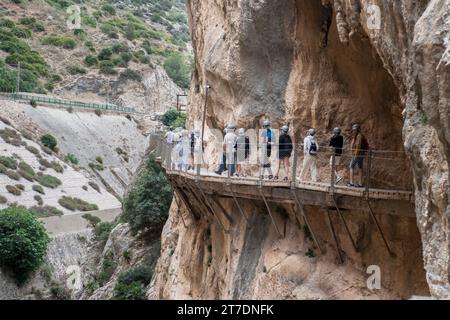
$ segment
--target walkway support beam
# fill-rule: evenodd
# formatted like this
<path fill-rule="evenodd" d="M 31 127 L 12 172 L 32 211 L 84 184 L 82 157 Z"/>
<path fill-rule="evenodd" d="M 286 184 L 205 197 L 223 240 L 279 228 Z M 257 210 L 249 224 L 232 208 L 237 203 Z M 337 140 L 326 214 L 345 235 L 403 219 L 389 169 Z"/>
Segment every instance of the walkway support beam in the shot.
<path fill-rule="evenodd" d="M 274 225 L 277 232 L 280 237 L 284 237 L 283 236 L 280 231 L 275 221 L 273 216 L 269 205 L 265 196 L 264 195 L 264 194 L 260 187 L 259 190 L 259 191 L 262 198 L 265 204 L 265 205 L 270 217 L 273 224 Z"/>

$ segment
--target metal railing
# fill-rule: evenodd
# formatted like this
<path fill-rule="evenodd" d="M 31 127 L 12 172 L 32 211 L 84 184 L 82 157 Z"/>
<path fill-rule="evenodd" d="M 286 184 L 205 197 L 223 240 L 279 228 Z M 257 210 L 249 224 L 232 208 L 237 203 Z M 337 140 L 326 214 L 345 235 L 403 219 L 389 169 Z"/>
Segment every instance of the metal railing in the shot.
<path fill-rule="evenodd" d="M 271 146 L 270 157 L 266 157 L 268 151 L 260 144 L 250 144 L 250 155 L 246 158 L 239 155 L 239 151 L 227 156 L 219 151 L 222 147 L 215 148 L 215 160 L 205 156 L 198 145 L 192 148 L 189 140 L 170 145 L 161 140 L 158 150 L 162 165 L 166 170 L 186 172 L 196 175 L 198 180 L 200 176 L 221 176 L 230 179 L 253 179 L 262 184 L 268 181 L 293 184 L 301 183 L 322 185 L 326 184 L 333 193 L 336 188 L 354 188 L 368 192 L 372 189 L 410 192 L 413 188 L 412 175 L 405 151 L 379 150 L 368 150 L 357 154 L 353 151 L 344 147 L 341 154 L 337 154 L 333 147 L 320 147 L 316 156 L 310 156 L 303 151 L 303 144 L 294 144 L 288 162 L 288 170 L 284 169 L 283 162 L 279 160 L 279 147 L 276 143 Z M 262 163 L 267 163 L 264 169 Z M 353 171 L 353 178 L 350 182 Z"/>
<path fill-rule="evenodd" d="M 14 93 L 8 94 L 4 93 L 3 96 L 6 96 L 11 99 L 26 102 L 34 101 L 37 103 L 49 105 L 60 106 L 66 108 L 75 108 L 106 111 L 111 111 L 121 113 L 138 113 L 134 108 L 130 107 L 125 107 L 112 104 L 104 103 L 96 103 L 77 101 L 49 97 L 31 94 L 21 93 Z"/>

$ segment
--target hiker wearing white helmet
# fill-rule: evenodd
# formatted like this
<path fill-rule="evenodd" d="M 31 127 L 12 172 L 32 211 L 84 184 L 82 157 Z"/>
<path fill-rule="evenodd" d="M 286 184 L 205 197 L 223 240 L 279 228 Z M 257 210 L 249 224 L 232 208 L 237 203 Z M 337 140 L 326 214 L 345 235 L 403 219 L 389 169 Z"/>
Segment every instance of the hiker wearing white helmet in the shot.
<path fill-rule="evenodd" d="M 276 181 L 279 177 L 279 173 L 281 168 L 282 163 L 283 164 L 286 176 L 285 175 L 284 181 L 288 181 L 289 173 L 289 159 L 290 159 L 293 148 L 292 140 L 289 134 L 288 135 L 289 129 L 288 125 L 284 125 L 281 129 L 282 134 L 281 132 L 279 139 L 279 154 L 278 169 L 276 174 L 275 177 Z"/>
<path fill-rule="evenodd" d="M 231 122 L 227 127 L 227 132 L 224 138 L 223 145 L 223 149 L 226 155 L 226 161 L 229 172 L 230 172 L 230 176 L 233 176 L 235 172 L 235 148 L 237 137 L 235 133 L 236 126 L 235 124 Z"/>
<path fill-rule="evenodd" d="M 263 123 L 263 129 L 261 133 L 260 139 L 261 143 L 260 147 L 261 155 L 261 166 L 260 179 L 264 179 L 264 174 L 267 169 L 269 174 L 268 178 L 273 180 L 273 175 L 272 173 L 270 161 L 272 147 L 273 143 L 274 145 L 275 137 L 274 133 L 270 127 L 271 123 L 270 120 L 265 119 Z"/>
<path fill-rule="evenodd" d="M 346 186 L 353 187 L 363 187 L 362 182 L 362 177 L 363 161 L 369 148 L 368 142 L 364 135 L 361 132 L 361 126 L 357 123 L 352 124 L 352 135 L 351 148 L 352 158 L 350 162 L 349 169 L 349 182 Z M 355 174 L 358 178 L 358 183 L 355 183 Z"/>
<path fill-rule="evenodd" d="M 245 129 L 240 127 L 238 136 L 236 142 L 236 148 L 237 176 L 245 177 L 246 176 L 246 172 L 249 154 L 250 152 L 250 144 L 249 139 L 250 138 L 245 135 Z"/>
<path fill-rule="evenodd" d="M 304 140 L 304 157 L 302 169 L 300 176 L 300 180 L 305 180 L 305 177 L 308 172 L 311 171 L 311 180 L 316 183 L 317 179 L 317 155 L 319 150 L 319 146 L 315 137 L 317 131 L 313 128 L 308 130 L 308 133 Z"/>
<path fill-rule="evenodd" d="M 188 162 L 190 150 L 190 146 L 189 131 L 185 129 L 181 131 L 181 136 L 178 143 L 177 147 L 178 157 L 178 162 L 177 164 L 179 169 L 183 171 L 187 171 L 188 169 L 189 164 Z"/>
<path fill-rule="evenodd" d="M 340 182 L 343 178 L 343 177 L 338 174 L 339 169 L 341 162 L 341 158 L 343 150 L 344 139 L 341 133 L 341 129 L 337 127 L 333 129 L 333 135 L 330 140 L 329 145 L 332 149 L 332 155 L 330 158 L 330 166 L 332 171 L 333 169 L 333 156 L 334 154 L 334 158 L 335 182 L 336 184 Z"/>

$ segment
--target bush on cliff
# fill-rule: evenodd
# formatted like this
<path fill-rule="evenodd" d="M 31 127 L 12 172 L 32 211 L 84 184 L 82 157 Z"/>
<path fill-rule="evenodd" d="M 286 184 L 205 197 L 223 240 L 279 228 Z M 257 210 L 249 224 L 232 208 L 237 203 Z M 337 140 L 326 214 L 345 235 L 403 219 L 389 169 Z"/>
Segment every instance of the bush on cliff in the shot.
<path fill-rule="evenodd" d="M 11 207 L 11 208 L 0 210 L 0 266 L 10 270 L 15 278 L 18 284 L 22 284 L 28 279 L 32 272 L 36 271 L 44 261 L 46 255 L 49 238 L 44 227 L 30 211 L 20 208 Z"/>
<path fill-rule="evenodd" d="M 172 189 L 161 169 L 155 160 L 155 158 L 152 154 L 148 159 L 145 168 L 139 177 L 136 183 L 124 200 L 124 209 L 123 220 L 129 223 L 132 231 L 136 233 L 139 231 L 160 229 L 166 221 L 171 203 L 173 194 Z"/>

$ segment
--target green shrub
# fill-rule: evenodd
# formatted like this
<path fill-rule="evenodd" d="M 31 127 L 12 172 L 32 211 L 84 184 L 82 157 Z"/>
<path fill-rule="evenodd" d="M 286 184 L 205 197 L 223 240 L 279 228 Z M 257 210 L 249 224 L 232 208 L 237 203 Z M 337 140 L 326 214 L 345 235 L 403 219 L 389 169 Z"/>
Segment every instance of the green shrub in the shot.
<path fill-rule="evenodd" d="M 126 69 L 120 73 L 120 80 L 125 80 L 140 81 L 142 80 L 142 76 L 136 71 L 130 69 Z"/>
<path fill-rule="evenodd" d="M 74 211 L 76 210 L 81 211 L 93 211 L 98 210 L 98 206 L 95 204 L 91 204 L 81 199 L 65 196 L 62 197 L 62 198 L 58 200 L 58 203 L 63 207 L 69 210 Z"/>
<path fill-rule="evenodd" d="M 154 263 L 149 262 L 146 258 L 143 263 L 130 269 L 127 271 L 123 272 L 119 275 L 117 283 L 114 289 L 114 299 L 121 300 L 142 300 L 146 299 L 145 287 L 149 284 L 153 274 L 154 270 Z"/>
<path fill-rule="evenodd" d="M 85 40 L 87 34 L 84 30 L 80 29 L 74 29 L 73 32 L 74 36 L 78 37 L 77 38 L 81 40 Z"/>
<path fill-rule="evenodd" d="M 49 238 L 43 226 L 30 211 L 22 208 L 9 208 L 0 210 L 0 265 L 10 270 L 13 274 L 18 284 L 24 284 L 31 274 L 38 269 L 45 260 Z"/>
<path fill-rule="evenodd" d="M 1 18 L 0 21 L 0 27 L 4 27 L 12 29 L 13 28 L 16 26 L 15 22 L 9 19 Z"/>
<path fill-rule="evenodd" d="M 50 291 L 54 299 L 61 300 L 70 300 L 71 298 L 71 294 L 69 290 L 66 287 L 60 286 L 54 283 L 50 289 Z"/>
<path fill-rule="evenodd" d="M 88 182 L 89 186 L 90 186 L 95 190 L 100 193 L 100 187 L 94 182 L 90 181 Z"/>
<path fill-rule="evenodd" d="M 43 186 L 48 187 L 54 189 L 61 185 L 62 183 L 59 179 L 53 176 L 49 175 L 37 175 L 37 176 L 36 180 Z"/>
<path fill-rule="evenodd" d="M 39 206 L 34 206 L 30 208 L 30 210 L 36 217 L 40 218 L 44 218 L 54 216 L 62 216 L 64 213 L 60 210 L 52 206 L 42 206 L 42 204 L 39 204 Z M 37 195 L 35 197 L 36 200 L 36 197 L 41 197 Z"/>
<path fill-rule="evenodd" d="M 82 217 L 87 220 L 90 224 L 91 226 L 95 228 L 100 222 L 101 224 L 101 219 L 98 217 L 91 214 L 83 214 Z"/>
<path fill-rule="evenodd" d="M 82 25 L 86 25 L 92 28 L 96 28 L 97 24 L 97 19 L 95 17 L 86 15 L 82 15 L 81 17 L 81 21 Z"/>
<path fill-rule="evenodd" d="M 42 206 L 43 205 L 43 201 L 41 196 L 37 195 L 34 195 L 34 200 L 37 201 L 38 205 L 38 206 Z"/>
<path fill-rule="evenodd" d="M 41 194 L 45 194 L 45 192 L 43 188 L 39 185 L 34 185 L 32 186 L 32 190 L 33 190 Z"/>
<path fill-rule="evenodd" d="M 161 120 L 162 122 L 165 126 L 172 126 L 172 124 L 176 119 L 178 116 L 178 111 L 174 109 L 171 109 L 164 113 Z"/>
<path fill-rule="evenodd" d="M 56 161 L 52 161 L 51 163 L 52 167 L 55 171 L 59 173 L 63 173 L 64 172 L 64 168 L 63 167 L 60 163 Z"/>
<path fill-rule="evenodd" d="M 117 74 L 117 71 L 113 68 L 115 67 L 114 62 L 113 62 L 109 60 L 103 60 L 105 61 L 100 61 L 99 65 L 99 69 L 100 73 L 106 74 L 109 75 L 113 75 Z"/>
<path fill-rule="evenodd" d="M 49 148 L 45 146 L 41 146 L 41 150 L 45 152 L 46 154 L 50 155 L 54 154 L 53 153 L 52 149 Z M 55 148 L 56 150 L 56 147 Z"/>
<path fill-rule="evenodd" d="M 20 175 L 15 171 L 11 170 L 7 170 L 5 174 L 11 179 L 14 180 L 19 181 L 20 179 Z"/>
<path fill-rule="evenodd" d="M 89 55 L 85 57 L 84 61 L 85 65 L 89 66 L 90 67 L 94 66 L 98 64 L 98 60 L 97 57 L 93 56 L 94 55 Z"/>
<path fill-rule="evenodd" d="M 69 74 L 73 75 L 80 74 L 86 74 L 86 69 L 82 68 L 81 66 L 75 65 L 69 65 L 71 66 L 67 66 L 66 70 L 67 70 Z"/>
<path fill-rule="evenodd" d="M 7 199 L 3 196 L 0 195 L 0 204 L 6 204 L 7 203 Z"/>
<path fill-rule="evenodd" d="M 134 282 L 130 284 L 117 283 L 115 287 L 114 288 L 114 296 L 113 298 L 117 300 L 146 300 L 146 292 L 145 288 L 141 283 L 137 282 Z"/>
<path fill-rule="evenodd" d="M 29 144 L 26 148 L 26 150 L 27 150 L 32 153 L 36 155 L 40 155 L 40 153 L 38 149 L 30 145 Z"/>
<path fill-rule="evenodd" d="M 85 185 L 83 185 L 82 188 L 85 192 L 86 191 L 88 190 L 88 187 Z"/>
<path fill-rule="evenodd" d="M 109 60 L 111 57 L 113 53 L 111 49 L 109 48 L 103 48 L 98 55 L 98 60 Z"/>
<path fill-rule="evenodd" d="M 19 38 L 24 38 L 26 39 L 31 37 L 32 35 L 32 33 L 30 29 L 24 28 L 15 28 L 12 30 L 12 34 Z"/>
<path fill-rule="evenodd" d="M 96 162 L 90 162 L 89 165 L 90 168 L 95 170 L 102 171 L 104 170 L 104 166 Z"/>
<path fill-rule="evenodd" d="M 0 164 L 4 165 L 6 168 L 13 169 L 13 170 L 17 169 L 17 161 L 13 158 L 4 156 L 0 156 Z"/>
<path fill-rule="evenodd" d="M 103 158 L 101 156 L 97 156 L 95 159 L 98 163 L 103 164 Z"/>
<path fill-rule="evenodd" d="M 44 45 L 50 45 L 59 47 L 63 47 L 65 49 L 72 49 L 76 47 L 76 41 L 73 39 L 69 37 L 54 35 L 50 35 L 52 36 L 47 36 L 42 39 L 41 42 Z"/>
<path fill-rule="evenodd" d="M 117 264 L 114 260 L 114 255 L 110 252 L 105 255 L 105 256 L 102 263 L 102 269 L 100 273 L 97 278 L 97 280 L 100 285 L 100 286 L 104 286 L 111 278 L 115 271 L 117 266 Z"/>
<path fill-rule="evenodd" d="M 102 111 L 100 109 L 96 109 L 95 111 L 94 109 L 94 113 L 98 116 L 100 117 L 102 115 Z"/>
<path fill-rule="evenodd" d="M 130 224 L 131 229 L 134 233 L 141 230 L 154 229 L 161 229 L 166 220 L 173 196 L 172 189 L 160 167 L 156 162 L 153 154 L 148 159 L 144 170 L 131 190 L 124 200 L 124 210 L 123 219 Z"/>
<path fill-rule="evenodd" d="M 79 161 L 77 157 L 73 154 L 70 153 L 66 155 L 65 160 L 66 161 L 76 165 L 78 165 Z"/>
<path fill-rule="evenodd" d="M 30 175 L 32 176 L 36 176 L 34 175 L 36 174 L 34 170 L 31 166 L 26 163 L 22 161 L 22 162 L 19 163 L 18 168 L 24 171 Z"/>
<path fill-rule="evenodd" d="M 105 244 L 108 239 L 111 232 L 115 225 L 113 223 L 107 222 L 103 222 L 96 224 L 96 225 L 94 229 L 95 239 L 100 242 Z"/>
<path fill-rule="evenodd" d="M 4 174 L 6 173 L 8 169 L 2 164 L 0 162 L 0 174 Z"/>
<path fill-rule="evenodd" d="M 53 82 L 58 82 L 62 81 L 62 77 L 60 75 L 56 74 L 53 74 L 50 76 L 50 80 Z"/>
<path fill-rule="evenodd" d="M 57 145 L 57 141 L 55 137 L 50 134 L 46 134 L 42 136 L 41 136 L 40 140 L 43 145 L 48 148 L 52 150 L 54 150 Z"/>
<path fill-rule="evenodd" d="M 96 51 L 93 43 L 91 42 L 93 41 L 86 41 L 85 44 L 86 48 L 88 48 L 90 52 L 94 52 L 93 53 Z"/>
<path fill-rule="evenodd" d="M 43 158 L 39 159 L 39 161 L 40 165 L 45 167 L 47 168 L 51 168 L 52 166 L 50 162 L 46 159 L 44 158 Z"/>
<path fill-rule="evenodd" d="M 114 6 L 113 6 L 109 4 L 104 4 L 101 8 L 102 11 L 108 14 L 113 16 L 117 14 L 116 13 Z"/>
<path fill-rule="evenodd" d="M 18 171 L 18 175 L 19 173 L 21 177 L 22 176 L 25 179 L 31 182 L 33 182 L 35 179 L 36 178 L 35 175 L 33 175 L 22 169 L 19 169 Z"/>

